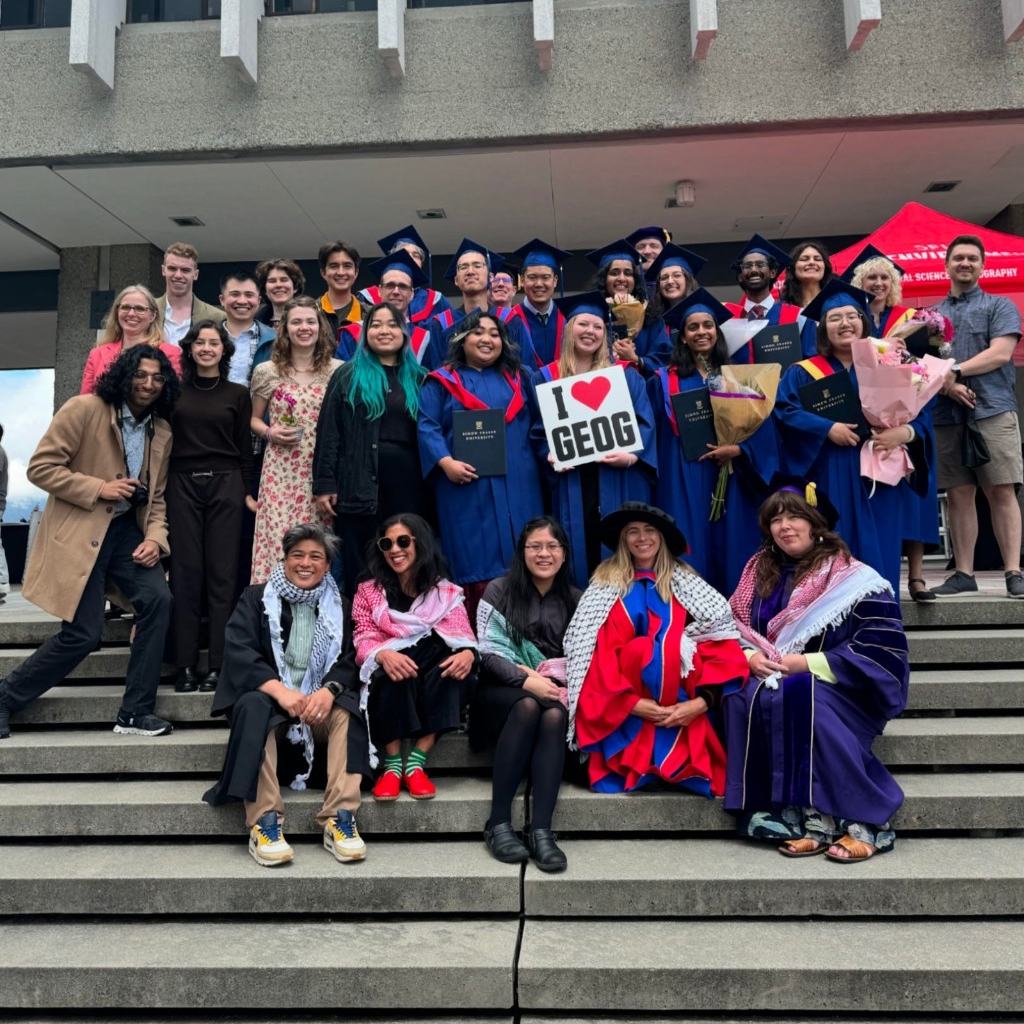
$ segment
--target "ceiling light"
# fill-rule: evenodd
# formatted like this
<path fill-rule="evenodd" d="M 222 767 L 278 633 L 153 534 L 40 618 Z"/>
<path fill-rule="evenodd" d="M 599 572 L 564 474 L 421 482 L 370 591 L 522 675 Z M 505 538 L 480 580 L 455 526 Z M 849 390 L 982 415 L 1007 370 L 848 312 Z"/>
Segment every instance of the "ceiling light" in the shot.
<path fill-rule="evenodd" d="M 417 217 L 423 220 L 437 220 L 446 219 L 446 211 L 442 208 L 429 208 L 427 209 L 421 209 L 416 211 Z"/>
<path fill-rule="evenodd" d="M 677 207 L 692 207 L 695 203 L 695 199 L 696 195 L 694 182 L 690 180 L 680 180 L 675 184 L 674 196 Z"/>

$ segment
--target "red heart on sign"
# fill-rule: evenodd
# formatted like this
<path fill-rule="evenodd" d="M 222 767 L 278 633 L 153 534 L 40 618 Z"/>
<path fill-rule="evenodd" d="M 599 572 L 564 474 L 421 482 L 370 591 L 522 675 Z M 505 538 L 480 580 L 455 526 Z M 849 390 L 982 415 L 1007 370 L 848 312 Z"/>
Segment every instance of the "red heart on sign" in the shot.
<path fill-rule="evenodd" d="M 571 388 L 571 394 L 574 399 L 596 412 L 611 390 L 611 382 L 605 377 L 598 377 L 588 382 L 582 381 L 573 384 Z"/>

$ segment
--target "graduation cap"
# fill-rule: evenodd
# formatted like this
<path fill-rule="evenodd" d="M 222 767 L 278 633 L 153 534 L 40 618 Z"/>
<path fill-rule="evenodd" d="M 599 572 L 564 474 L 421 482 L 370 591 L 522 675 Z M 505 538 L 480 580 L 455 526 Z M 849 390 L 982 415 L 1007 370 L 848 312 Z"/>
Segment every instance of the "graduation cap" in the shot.
<path fill-rule="evenodd" d="M 880 258 L 889 262 L 902 279 L 905 272 L 903 268 L 875 246 L 868 243 L 849 265 L 847 269 L 839 278 L 844 281 L 851 283 L 859 266 L 872 259 Z"/>
<path fill-rule="evenodd" d="M 714 297 L 710 292 L 703 288 L 699 288 L 691 294 L 664 313 L 663 318 L 666 325 L 673 329 L 681 330 L 686 319 L 690 314 L 702 312 L 709 314 L 718 326 L 732 318 L 734 314 Z"/>
<path fill-rule="evenodd" d="M 462 256 L 467 253 L 478 253 L 482 255 L 487 263 L 489 272 L 494 272 L 505 263 L 504 258 L 497 253 L 490 250 L 486 247 L 468 238 L 463 238 L 455 252 L 444 274 L 445 279 L 454 281 L 457 271 L 457 265 Z"/>
<path fill-rule="evenodd" d="M 565 251 L 536 237 L 513 252 L 520 258 L 523 269 L 532 266 L 541 266 L 548 267 L 560 276 L 562 264 L 571 257 L 572 253 Z"/>
<path fill-rule="evenodd" d="M 631 243 L 624 239 L 620 239 L 605 246 L 587 253 L 585 258 L 601 270 L 615 260 L 627 260 L 639 266 L 641 262 L 639 255 Z"/>
<path fill-rule="evenodd" d="M 645 271 L 645 276 L 651 284 L 656 283 L 658 275 L 664 267 L 681 266 L 693 279 L 697 277 L 700 271 L 706 264 L 707 260 L 692 251 L 673 243 L 667 243 L 661 252 Z"/>
<path fill-rule="evenodd" d="M 776 473 L 773 477 L 769 486 L 770 496 L 781 492 L 794 493 L 823 516 L 830 530 L 834 529 L 839 519 L 839 513 L 825 492 L 817 487 L 816 483 L 805 480 L 801 477 Z"/>
<path fill-rule="evenodd" d="M 869 307 L 873 296 L 861 289 L 857 288 L 838 278 L 832 278 L 803 310 L 803 316 L 819 323 L 830 310 L 846 306 L 856 306 L 864 315 L 869 315 Z"/>
<path fill-rule="evenodd" d="M 428 283 L 427 277 L 407 250 L 399 250 L 370 263 L 368 269 L 379 282 L 388 270 L 396 270 L 408 275 L 414 288 L 426 287 Z"/>
<path fill-rule="evenodd" d="M 647 227 L 640 227 L 625 237 L 625 240 L 636 246 L 641 240 L 649 238 L 658 239 L 664 246 L 672 242 L 672 234 L 668 229 L 658 226 L 649 226 Z"/>
<path fill-rule="evenodd" d="M 409 225 L 389 235 L 377 240 L 379 246 L 385 255 L 391 254 L 400 244 L 411 244 L 422 250 L 426 258 L 430 257 L 430 252 L 422 238 L 413 225 Z"/>
<path fill-rule="evenodd" d="M 760 235 L 756 233 L 738 254 L 731 265 L 733 269 L 738 270 L 744 258 L 751 254 L 757 253 L 774 259 L 780 271 L 789 266 L 790 260 L 787 254 Z"/>
<path fill-rule="evenodd" d="M 596 316 L 603 320 L 607 319 L 609 310 L 604 293 L 595 290 L 553 300 L 555 304 L 566 320 L 579 314 L 588 313 Z"/>

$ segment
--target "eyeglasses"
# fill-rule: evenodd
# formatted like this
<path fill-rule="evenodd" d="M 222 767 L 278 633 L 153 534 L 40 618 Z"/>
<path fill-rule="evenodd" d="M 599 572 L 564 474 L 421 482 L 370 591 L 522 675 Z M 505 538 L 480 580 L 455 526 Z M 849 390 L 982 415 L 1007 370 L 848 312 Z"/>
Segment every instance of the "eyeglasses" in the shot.
<path fill-rule="evenodd" d="M 394 539 L 386 537 L 380 538 L 377 542 L 378 549 L 385 553 L 389 551 L 397 544 L 398 548 L 404 550 L 409 548 L 415 539 L 409 534 L 403 534 Z"/>
<path fill-rule="evenodd" d="M 155 383 L 161 385 L 165 383 L 167 378 L 163 373 L 147 373 L 146 371 L 136 370 L 133 374 L 133 379 L 140 381 L 150 379 Z"/>
<path fill-rule="evenodd" d="M 140 316 L 144 315 L 147 313 L 154 313 L 156 311 L 147 306 L 121 304 L 118 308 L 121 311 L 128 313 L 134 313 Z"/>
<path fill-rule="evenodd" d="M 765 269 L 769 266 L 766 260 L 759 260 L 757 261 L 749 261 L 741 263 L 741 270 L 760 269 Z"/>
<path fill-rule="evenodd" d="M 524 546 L 525 551 L 535 555 L 543 552 L 556 553 L 562 549 L 562 545 L 557 542 L 550 542 L 546 543 L 529 543 Z"/>
<path fill-rule="evenodd" d="M 412 286 L 407 284 L 390 282 L 386 283 L 382 283 L 380 287 L 383 292 L 397 291 L 402 293 L 411 292 L 414 290 Z"/>
<path fill-rule="evenodd" d="M 456 271 L 463 271 L 471 269 L 486 269 L 487 265 L 484 261 L 474 261 L 470 262 L 460 263 L 456 265 Z"/>
<path fill-rule="evenodd" d="M 836 314 L 828 315 L 825 319 L 826 324 L 838 324 L 846 322 L 851 322 L 855 323 L 860 321 L 861 314 L 854 312 L 843 314 Z"/>

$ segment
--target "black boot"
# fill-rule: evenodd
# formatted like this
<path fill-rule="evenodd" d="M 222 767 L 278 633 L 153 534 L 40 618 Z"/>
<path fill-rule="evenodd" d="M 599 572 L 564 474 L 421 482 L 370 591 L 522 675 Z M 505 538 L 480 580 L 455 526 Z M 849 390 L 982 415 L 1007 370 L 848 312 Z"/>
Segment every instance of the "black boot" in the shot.
<path fill-rule="evenodd" d="M 194 667 L 179 668 L 176 681 L 174 687 L 176 693 L 187 693 L 196 692 L 199 688 L 199 684 L 197 674 Z"/>
<path fill-rule="evenodd" d="M 567 866 L 567 859 L 563 851 L 558 847 L 554 833 L 548 829 L 533 829 L 526 834 L 530 853 L 539 869 L 546 872 L 559 872 L 565 870 Z"/>
<path fill-rule="evenodd" d="M 505 822 L 484 830 L 484 840 L 488 850 L 496 860 L 506 863 L 522 863 L 529 859 L 529 852 L 510 823 Z"/>

